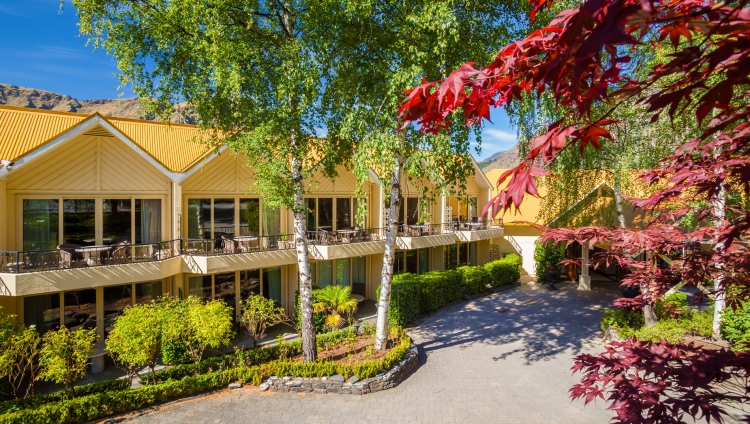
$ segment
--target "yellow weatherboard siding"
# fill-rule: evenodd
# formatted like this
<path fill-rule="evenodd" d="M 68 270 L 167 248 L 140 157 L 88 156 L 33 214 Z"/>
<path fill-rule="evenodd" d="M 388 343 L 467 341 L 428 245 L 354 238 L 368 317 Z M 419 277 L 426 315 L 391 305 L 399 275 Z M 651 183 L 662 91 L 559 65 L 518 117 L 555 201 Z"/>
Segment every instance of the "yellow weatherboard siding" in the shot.
<path fill-rule="evenodd" d="M 208 136 L 197 127 L 192 125 L 119 118 L 104 117 L 97 114 L 90 115 L 4 106 L 0 106 L 0 159 L 14 161 L 39 148 L 92 117 L 99 116 L 170 171 L 175 172 L 185 172 L 212 153 L 210 149 L 204 142 L 208 140 Z M 107 131 L 103 128 L 99 127 L 88 131 Z"/>

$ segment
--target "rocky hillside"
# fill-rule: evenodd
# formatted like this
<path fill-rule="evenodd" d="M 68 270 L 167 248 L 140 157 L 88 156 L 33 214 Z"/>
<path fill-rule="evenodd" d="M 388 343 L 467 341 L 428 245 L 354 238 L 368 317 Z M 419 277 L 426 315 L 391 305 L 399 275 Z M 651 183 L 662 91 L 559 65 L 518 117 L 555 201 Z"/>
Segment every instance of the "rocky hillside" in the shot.
<path fill-rule="evenodd" d="M 31 108 L 88 114 L 98 112 L 102 115 L 116 117 L 151 120 L 155 117 L 146 114 L 140 106 L 138 99 L 133 98 L 125 99 L 106 99 L 78 100 L 68 95 L 30 88 L 22 87 L 0 83 L 0 105 L 4 105 Z M 194 123 L 192 119 L 177 111 L 172 118 L 172 122 Z"/>
<path fill-rule="evenodd" d="M 478 164 L 484 172 L 488 172 L 489 170 L 498 168 L 503 169 L 512 168 L 518 165 L 520 162 L 519 157 L 518 146 L 517 144 L 505 151 L 498 152 Z"/>

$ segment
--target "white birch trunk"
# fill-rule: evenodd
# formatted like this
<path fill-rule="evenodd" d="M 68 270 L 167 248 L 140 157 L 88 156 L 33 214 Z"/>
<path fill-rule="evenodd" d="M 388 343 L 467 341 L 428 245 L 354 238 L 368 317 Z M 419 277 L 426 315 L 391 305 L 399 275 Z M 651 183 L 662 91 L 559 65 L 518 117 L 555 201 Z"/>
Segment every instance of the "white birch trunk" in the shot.
<path fill-rule="evenodd" d="M 312 283 L 308 253 L 306 215 L 306 206 L 304 202 L 304 179 L 301 160 L 293 157 L 292 162 L 294 185 L 294 236 L 297 255 L 299 279 L 302 349 L 304 362 L 311 362 L 316 360 L 317 354 L 316 335 L 314 325 L 312 299 Z"/>
<path fill-rule="evenodd" d="M 721 341 L 721 317 L 725 307 L 726 295 L 724 284 L 725 277 L 724 262 L 719 262 L 715 264 L 720 273 L 716 279 L 714 289 L 715 293 L 714 306 L 714 313 L 712 327 L 714 338 Z M 717 197 L 713 202 L 712 208 L 715 219 L 714 226 L 719 226 L 723 225 L 725 218 L 726 194 L 724 188 L 720 187 Z M 720 255 L 724 253 L 726 248 L 723 242 L 718 242 L 715 247 L 715 251 Z"/>
<path fill-rule="evenodd" d="M 392 275 L 395 256 L 396 240 L 398 229 L 398 217 L 400 202 L 400 184 L 403 167 L 403 159 L 399 153 L 394 157 L 394 165 L 392 173 L 389 212 L 388 221 L 385 231 L 386 239 L 380 289 L 380 294 L 377 311 L 376 332 L 375 349 L 381 350 L 387 348 L 388 334 L 388 313 L 390 302 Z"/>

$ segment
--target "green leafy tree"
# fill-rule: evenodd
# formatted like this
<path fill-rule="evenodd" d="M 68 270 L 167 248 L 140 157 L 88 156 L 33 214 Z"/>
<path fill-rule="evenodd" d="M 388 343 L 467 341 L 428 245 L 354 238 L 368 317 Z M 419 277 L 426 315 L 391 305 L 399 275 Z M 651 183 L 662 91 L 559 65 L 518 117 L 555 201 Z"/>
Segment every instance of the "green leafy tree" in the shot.
<path fill-rule="evenodd" d="M 39 364 L 40 370 L 37 379 L 65 385 L 66 390 L 72 388 L 76 380 L 84 377 L 89 360 L 89 355 L 97 338 L 95 329 L 70 331 L 65 326 L 58 330 L 48 332 L 44 335 L 39 356 Z"/>
<path fill-rule="evenodd" d="M 187 324 L 187 333 L 183 334 L 188 354 L 195 363 L 201 360 L 205 349 L 209 348 L 214 349 L 224 346 L 229 345 L 234 334 L 233 327 L 233 310 L 221 300 L 203 302 L 196 297 L 190 296 L 186 301 L 188 305 L 185 317 Z"/>
<path fill-rule="evenodd" d="M 277 307 L 275 301 L 266 298 L 260 295 L 251 294 L 248 298 L 241 301 L 242 312 L 241 321 L 246 330 L 247 334 L 252 341 L 254 348 L 258 346 L 260 341 L 266 336 L 266 329 L 282 323 L 292 325 L 291 321 L 281 307 Z"/>
<path fill-rule="evenodd" d="M 103 48 L 112 55 L 120 71 L 120 82 L 131 86 L 150 112 L 163 118 L 169 117 L 175 105 L 180 104 L 206 132 L 214 147 L 225 144 L 236 153 L 246 155 L 254 171 L 254 186 L 268 206 L 284 206 L 293 212 L 295 245 L 297 249 L 302 322 L 303 357 L 306 362 L 316 360 L 316 349 L 312 302 L 312 286 L 306 233 L 307 228 L 304 198 L 310 180 L 319 170 L 326 177 L 336 177 L 336 168 L 351 157 L 353 140 L 331 130 L 325 139 L 318 137 L 321 130 L 343 127 L 350 107 L 344 96 L 367 68 L 367 63 L 381 59 L 352 53 L 356 46 L 338 50 L 337 46 L 354 42 L 367 44 L 373 37 L 360 38 L 361 29 L 347 22 L 331 21 L 331 17 L 345 10 L 360 15 L 360 3 L 343 3 L 326 0 L 290 1 L 214 0 L 160 1 L 156 0 L 73 0 L 79 15 L 81 33 L 87 36 L 94 46 Z M 352 65 L 361 61 L 364 66 L 359 74 L 351 75 Z"/>
<path fill-rule="evenodd" d="M 328 286 L 318 291 L 318 302 L 313 305 L 316 313 L 321 312 L 327 313 L 326 321 L 326 325 L 329 329 L 333 330 L 341 327 L 345 321 L 341 315 L 345 315 L 348 319 L 357 310 L 357 301 L 351 297 L 351 288 L 347 286 Z"/>
<path fill-rule="evenodd" d="M 191 362 L 191 358 L 187 352 L 187 345 L 184 335 L 189 333 L 188 322 L 186 319 L 188 305 L 186 301 L 175 297 L 167 296 L 161 296 L 155 303 L 159 317 L 161 332 L 161 351 L 163 363 L 167 365 L 177 365 Z"/>
<path fill-rule="evenodd" d="M 7 315 L 0 312 L 0 379 L 7 378 L 9 382 L 12 396 L 16 398 L 33 394 L 33 385 L 40 344 L 40 338 L 36 330 L 18 323 L 15 315 Z"/>
<path fill-rule="evenodd" d="M 106 347 L 115 362 L 126 370 L 131 380 L 136 377 L 139 370 L 145 366 L 150 367 L 152 378 L 155 373 L 155 368 L 161 352 L 162 332 L 162 325 L 159 312 L 153 304 L 143 304 L 130 307 L 125 309 L 124 313 L 115 320 L 112 330 L 106 340 Z"/>
<path fill-rule="evenodd" d="M 332 100 L 347 105 L 344 118 L 327 126 L 329 136 L 356 140 L 354 171 L 362 183 L 372 170 L 384 184 L 385 204 L 374 206 L 384 208 L 385 246 L 378 305 L 376 349 L 384 349 L 387 339 L 387 325 L 400 205 L 404 181 L 410 181 L 421 187 L 422 206 L 426 206 L 439 195 L 463 192 L 463 182 L 475 170 L 470 155 L 472 141 L 481 144 L 481 132 L 477 129 L 468 130 L 464 124 L 449 125 L 437 134 L 422 134 L 409 127 L 403 128 L 397 117 L 404 90 L 418 83 L 422 77 L 429 79 L 445 77 L 447 71 L 470 59 L 491 62 L 494 49 L 475 41 L 482 39 L 510 41 L 516 37 L 526 22 L 527 3 L 514 1 L 470 1 L 435 0 L 414 2 L 394 1 L 363 1 L 347 2 L 346 7 L 334 8 L 329 12 L 327 24 L 342 35 L 331 39 L 334 49 L 344 56 L 355 59 L 342 62 L 350 76 L 348 89 Z M 435 190 L 429 190 L 423 181 L 434 182 Z M 347 27 L 357 28 L 355 33 Z"/>

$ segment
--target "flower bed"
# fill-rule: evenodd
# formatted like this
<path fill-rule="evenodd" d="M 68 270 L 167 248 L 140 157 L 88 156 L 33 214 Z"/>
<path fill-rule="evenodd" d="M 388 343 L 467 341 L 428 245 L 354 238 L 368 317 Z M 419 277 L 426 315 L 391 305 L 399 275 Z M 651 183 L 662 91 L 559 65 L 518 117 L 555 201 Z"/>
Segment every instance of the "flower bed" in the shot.
<path fill-rule="evenodd" d="M 4 408 L 8 412 L 0 414 L 0 424 L 43 423 L 72 423 L 89 421 L 113 414 L 127 412 L 173 399 L 224 387 L 232 383 L 261 385 L 263 379 L 273 376 L 284 376 L 313 379 L 336 376 L 360 382 L 354 393 L 363 394 L 392 387 L 403 379 L 414 366 L 399 365 L 406 359 L 416 362 L 416 354 L 411 339 L 400 330 L 392 348 L 379 356 L 372 355 L 372 359 L 355 361 L 353 356 L 339 354 L 335 360 L 326 360 L 309 363 L 294 360 L 301 350 L 301 341 L 293 341 L 259 349 L 238 351 L 230 355 L 206 359 L 194 364 L 181 365 L 159 371 L 155 375 L 157 383 L 134 389 L 125 388 L 122 381 L 98 383 L 75 388 L 78 398 L 63 400 L 61 392 L 15 401 L 13 408 Z M 360 356 L 368 344 L 356 343 L 367 336 L 359 336 L 352 327 L 342 330 L 320 335 L 316 341 L 326 349 L 321 351 L 325 356 L 326 351 L 337 352 L 342 344 L 349 343 L 353 350 L 360 349 Z"/>

